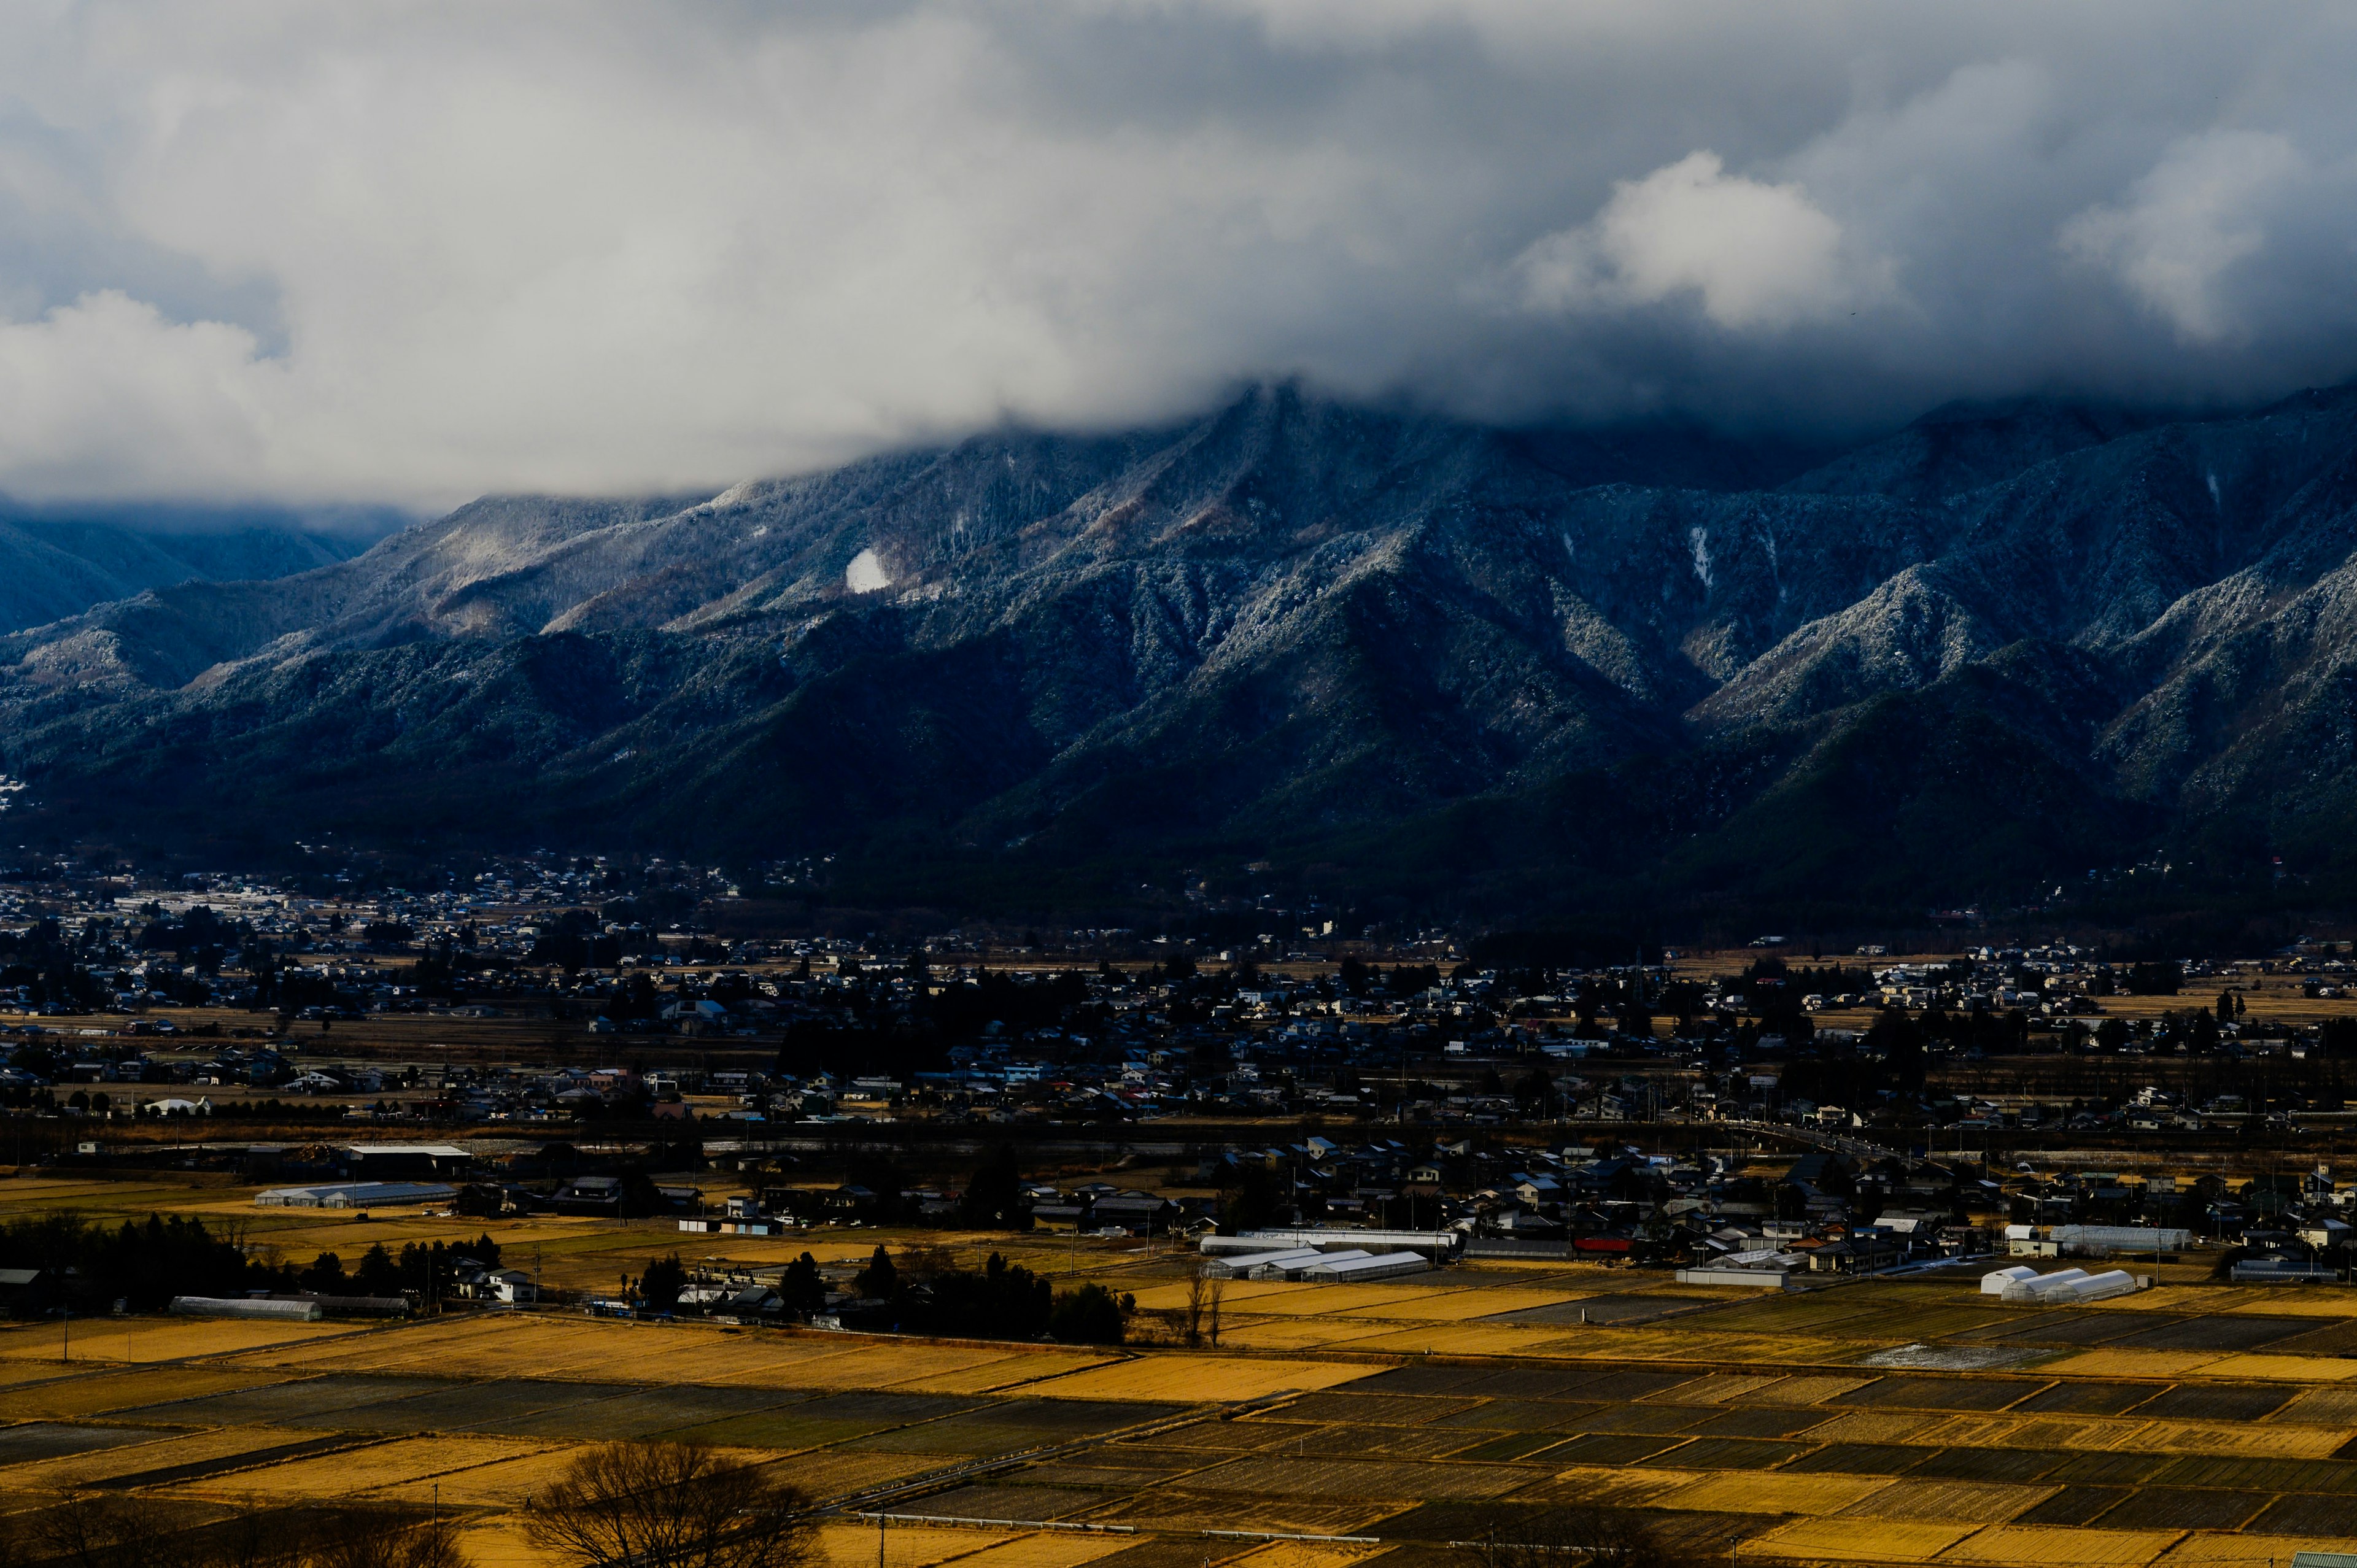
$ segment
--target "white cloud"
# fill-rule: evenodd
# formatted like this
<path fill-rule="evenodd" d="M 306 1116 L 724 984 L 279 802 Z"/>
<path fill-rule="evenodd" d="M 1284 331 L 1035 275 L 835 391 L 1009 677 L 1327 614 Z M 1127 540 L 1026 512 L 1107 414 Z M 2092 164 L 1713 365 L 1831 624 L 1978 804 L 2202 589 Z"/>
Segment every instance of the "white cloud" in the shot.
<path fill-rule="evenodd" d="M 1846 259 L 1842 228 L 1793 184 L 1769 183 L 1726 174 L 1720 156 L 1705 149 L 1656 170 L 1641 180 L 1621 183 L 1591 223 L 1537 241 L 1515 263 L 1525 301 L 1535 309 L 1568 312 L 1631 305 L 1648 306 L 1691 295 L 1710 320 L 1729 329 L 1775 329 L 1833 317 L 1879 301 L 1889 287 L 1887 268 Z"/>
<path fill-rule="evenodd" d="M 1855 429 L 1954 396 L 2052 388 L 2170 398 L 2254 396 L 2357 373 L 2357 299 L 2344 281 L 2357 219 L 2346 170 L 2357 166 L 2357 29 L 2321 4 L 2231 13 L 2185 0 L 1916 9 L 1833 0 L 1771 8 L 1722 0 L 908 0 L 844 7 L 579 0 L 560 13 L 511 0 L 84 0 L 0 9 L 0 492 L 447 503 L 485 489 L 620 490 L 723 484 L 1015 420 L 1103 426 L 1182 414 L 1246 377 L 1297 375 L 1345 396 L 1400 393 L 1480 417 L 1614 417 L 1644 411 Z M 1497 279 L 1544 311 L 1496 309 Z"/>
<path fill-rule="evenodd" d="M 2062 229 L 2060 242 L 2068 254 L 2109 269 L 2137 301 L 2166 320 L 2190 343 L 2212 343 L 2247 332 L 2229 302 L 2224 285 L 2233 268 L 2261 256 L 2267 243 L 2267 215 L 2287 188 L 2303 182 L 2309 172 L 2300 152 L 2280 134 L 2223 130 L 2192 137 L 2172 146 L 2158 164 L 2132 186 L 2125 206 L 2097 205 L 2072 219 Z"/>

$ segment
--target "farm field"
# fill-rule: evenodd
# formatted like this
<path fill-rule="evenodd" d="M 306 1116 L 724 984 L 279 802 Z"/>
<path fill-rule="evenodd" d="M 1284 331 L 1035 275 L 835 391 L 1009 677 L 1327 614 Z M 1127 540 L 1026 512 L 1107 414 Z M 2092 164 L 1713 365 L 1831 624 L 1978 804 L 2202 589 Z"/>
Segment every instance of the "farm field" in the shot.
<path fill-rule="evenodd" d="M 2357 1543 L 2357 1292 L 2292 1295 L 2189 1284 L 2073 1310 L 1997 1305 L 1962 1282 L 1873 1280 L 1775 1297 L 1683 1289 L 1630 1271 L 1523 1265 L 1348 1287 L 1240 1283 L 1228 1293 L 1218 1349 L 1086 1348 L 606 1320 L 559 1314 L 454 1316 L 389 1326 L 109 1319 L 76 1326 L 71 1362 L 55 1324 L 0 1327 L 0 1511 L 21 1517 L 76 1490 L 142 1490 L 200 1519 L 242 1498 L 433 1500 L 459 1515 L 480 1568 L 533 1568 L 513 1511 L 585 1443 L 627 1437 L 694 1439 L 773 1466 L 834 1508 L 820 1555 L 846 1568 L 877 1561 L 879 1511 L 887 1568 L 970 1563 L 1013 1568 L 1191 1568 L 1204 1561 L 1320 1568 L 1388 1560 L 1404 1568 L 1473 1559 L 1448 1543 L 1541 1535 L 1568 1509 L 1618 1509 L 1650 1526 L 1674 1562 L 2019 1565 L 2255 1564 Z M 1136 1293 L 1143 1326 L 1183 1299 L 1168 1256 L 1005 1241 Z"/>

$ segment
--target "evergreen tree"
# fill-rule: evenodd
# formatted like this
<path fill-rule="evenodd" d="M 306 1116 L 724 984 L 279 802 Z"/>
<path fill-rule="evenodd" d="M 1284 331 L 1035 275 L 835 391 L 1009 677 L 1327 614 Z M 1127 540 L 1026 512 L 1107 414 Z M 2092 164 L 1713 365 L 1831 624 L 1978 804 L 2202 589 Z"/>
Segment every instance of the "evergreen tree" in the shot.
<path fill-rule="evenodd" d="M 323 1251 L 298 1275 L 297 1287 L 306 1292 L 320 1294 L 346 1294 L 350 1285 L 339 1255 Z"/>
<path fill-rule="evenodd" d="M 352 1276 L 355 1290 L 359 1294 L 379 1297 L 390 1297 L 401 1294 L 401 1270 L 382 1243 L 376 1243 L 364 1254 Z"/>
<path fill-rule="evenodd" d="M 1103 1284 L 1091 1282 L 1075 1290 L 1057 1294 L 1049 1323 L 1049 1331 L 1055 1339 L 1070 1343 L 1121 1344 L 1125 1333 L 1126 1308 L 1135 1305 L 1132 1297 L 1116 1296 Z"/>
<path fill-rule="evenodd" d="M 784 1311 L 806 1317 L 823 1311 L 826 1304 L 826 1290 L 823 1276 L 813 1254 L 805 1251 L 784 1270 L 779 1288 Z"/>
<path fill-rule="evenodd" d="M 867 1265 L 855 1279 L 855 1286 L 862 1297 L 879 1300 L 889 1300 L 899 1293 L 898 1270 L 887 1249 L 879 1243 Z"/>
<path fill-rule="evenodd" d="M 674 1252 L 650 1262 L 640 1281 L 640 1293 L 643 1305 L 648 1309 L 658 1313 L 673 1311 L 687 1283 L 687 1273 L 678 1254 Z"/>

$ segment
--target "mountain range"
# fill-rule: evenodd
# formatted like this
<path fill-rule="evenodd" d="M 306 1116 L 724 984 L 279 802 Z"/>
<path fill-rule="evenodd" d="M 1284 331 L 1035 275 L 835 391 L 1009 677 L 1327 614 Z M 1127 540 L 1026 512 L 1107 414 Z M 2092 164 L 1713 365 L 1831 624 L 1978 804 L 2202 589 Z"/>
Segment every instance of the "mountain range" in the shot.
<path fill-rule="evenodd" d="M 348 533 L 306 529 L 274 516 L 207 513 L 192 521 L 185 516 L 78 516 L 10 507 L 0 501 L 0 632 L 36 628 L 144 591 L 199 580 L 273 579 L 344 561 L 360 553 L 367 542 Z"/>
<path fill-rule="evenodd" d="M 452 844 L 655 849 L 740 865 L 788 863 L 842 896 L 1002 907 L 1105 906 L 1195 885 L 1302 889 L 1372 905 L 1563 914 L 1617 907 L 1784 909 L 2038 902 L 2159 884 L 2341 896 L 2357 780 L 2357 389 L 2319 391 L 2229 416 L 2176 420 L 2046 399 L 1943 409 L 1886 438 L 1835 454 L 1663 427 L 1597 433 L 1507 431 L 1262 386 L 1192 422 L 1108 435 L 1007 431 L 704 496 L 484 499 L 346 559 L 258 581 L 124 579 L 135 593 L 0 638 L 0 759 L 52 833 L 249 854 L 320 832 L 412 849 Z"/>

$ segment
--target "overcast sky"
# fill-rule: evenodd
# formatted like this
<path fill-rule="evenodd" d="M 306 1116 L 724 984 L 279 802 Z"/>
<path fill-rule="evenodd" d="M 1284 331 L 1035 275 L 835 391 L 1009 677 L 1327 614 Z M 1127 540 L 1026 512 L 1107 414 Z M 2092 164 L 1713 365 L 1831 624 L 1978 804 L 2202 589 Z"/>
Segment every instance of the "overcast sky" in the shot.
<path fill-rule="evenodd" d="M 445 505 L 487 489 L 713 487 L 1006 421 L 1094 427 L 1183 414 L 1250 378 L 1293 376 L 1345 397 L 1398 397 L 1483 419 L 1598 421 L 1670 412 L 1750 428 L 1868 430 L 1953 397 L 2056 391 L 2178 404 L 2245 402 L 2357 371 L 2357 12 L 2295 5 L 1895 5 L 1363 0 L 622 5 L 25 2 L 0 13 L 0 489 L 26 497 L 232 499 Z"/>

